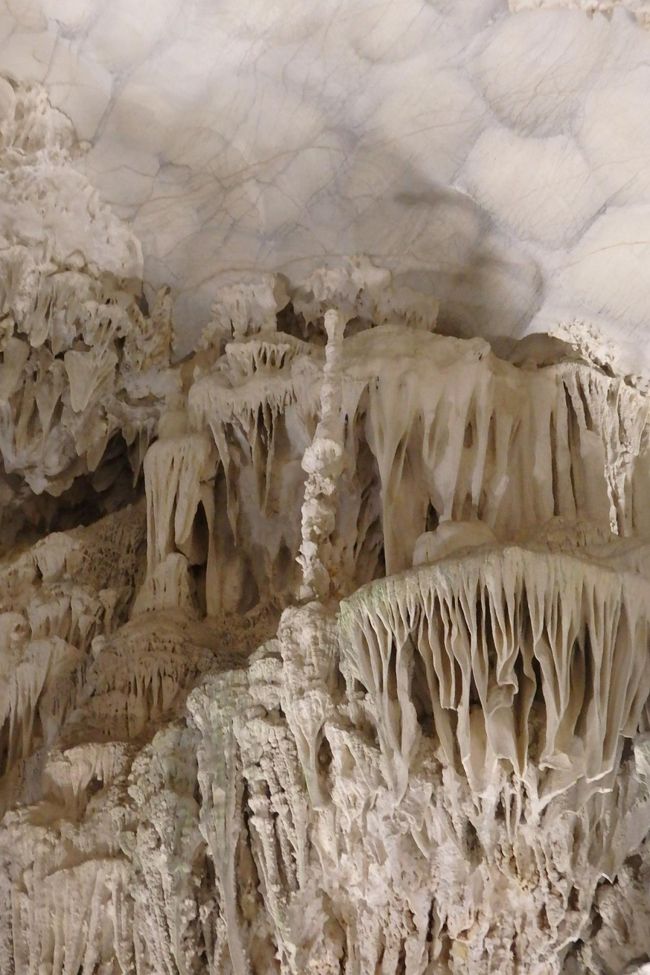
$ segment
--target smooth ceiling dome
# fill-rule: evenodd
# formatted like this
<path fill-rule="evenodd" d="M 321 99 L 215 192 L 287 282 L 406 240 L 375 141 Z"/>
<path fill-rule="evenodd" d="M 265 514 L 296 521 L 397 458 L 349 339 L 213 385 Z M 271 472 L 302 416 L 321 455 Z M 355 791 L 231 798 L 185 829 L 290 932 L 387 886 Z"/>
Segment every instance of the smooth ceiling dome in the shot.
<path fill-rule="evenodd" d="M 251 271 L 282 271 L 297 284 L 309 271 L 344 255 L 365 254 L 440 300 L 440 327 L 451 334 L 506 338 L 570 328 L 586 333 L 627 374 L 649 372 L 647 327 L 650 136 L 647 118 L 650 47 L 646 2 L 506 2 L 502 0 L 408 0 L 379 7 L 364 0 L 330 0 L 324 4 L 240 2 L 236 0 L 114 0 L 21 0 L 0 10 L 0 65 L 15 82 L 42 81 L 54 105 L 69 117 L 87 152 L 75 162 L 142 243 L 147 288 L 172 287 L 180 350 L 190 351 L 207 319 L 218 286 Z"/>

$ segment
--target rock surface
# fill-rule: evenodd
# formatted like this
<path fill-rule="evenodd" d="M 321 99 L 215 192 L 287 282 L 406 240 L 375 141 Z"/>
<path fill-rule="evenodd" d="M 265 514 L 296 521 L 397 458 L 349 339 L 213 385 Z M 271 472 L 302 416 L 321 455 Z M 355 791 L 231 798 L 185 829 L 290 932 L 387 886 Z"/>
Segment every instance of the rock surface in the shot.
<path fill-rule="evenodd" d="M 598 345 L 619 358 L 623 372 L 649 375 L 650 358 L 647 328 L 650 207 L 650 127 L 646 119 L 650 78 L 650 4 L 645 0 L 455 0 L 323 0 L 319 3 L 255 0 L 3 0 L 0 4 L 0 69 L 19 82 L 41 82 L 90 149 L 77 164 L 143 243 L 145 278 L 151 287 L 172 286 L 182 352 L 192 351 L 218 289 L 250 272 L 281 271 L 297 283 L 323 263 L 337 264 L 342 254 L 369 254 L 407 283 L 422 282 L 441 303 L 440 327 L 454 335 L 505 339 L 561 329 L 596 330 Z"/>
<path fill-rule="evenodd" d="M 0 973 L 14 975 L 611 975 L 647 971 L 650 952 L 650 435 L 649 363 L 635 346 L 645 324 L 643 126 L 638 124 L 649 37 L 644 3 L 433 4 L 379 8 L 341 6 L 284 19 L 277 7 L 200 3 L 131 5 L 32 1 L 5 9 L 7 78 L 0 83 Z M 281 83 L 259 38 L 286 48 Z M 213 303 L 200 337 L 192 339 L 205 300 Z M 211 42 L 230 38 L 217 72 Z M 65 109 L 92 145 L 85 156 Z M 233 57 L 238 63 L 231 87 L 219 88 Z M 310 51 L 325 46 L 306 85 Z M 637 163 L 624 160 L 633 133 Z"/>

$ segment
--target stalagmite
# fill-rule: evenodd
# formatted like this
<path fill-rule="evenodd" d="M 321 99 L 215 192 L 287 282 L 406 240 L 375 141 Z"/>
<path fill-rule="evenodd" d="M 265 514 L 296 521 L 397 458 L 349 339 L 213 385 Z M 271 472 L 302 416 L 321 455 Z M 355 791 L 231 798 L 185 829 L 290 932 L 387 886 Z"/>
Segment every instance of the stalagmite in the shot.
<path fill-rule="evenodd" d="M 338 480 L 342 471 L 344 450 L 343 435 L 341 359 L 345 324 L 336 310 L 330 309 L 324 314 L 324 324 L 327 334 L 326 356 L 321 387 L 320 417 L 313 440 L 303 455 L 302 466 L 307 476 L 302 508 L 301 547 L 298 559 L 302 569 L 303 583 L 302 598 L 327 598 L 336 566 L 328 564 L 332 559 L 327 557 L 325 550 L 336 523 L 336 501 Z"/>

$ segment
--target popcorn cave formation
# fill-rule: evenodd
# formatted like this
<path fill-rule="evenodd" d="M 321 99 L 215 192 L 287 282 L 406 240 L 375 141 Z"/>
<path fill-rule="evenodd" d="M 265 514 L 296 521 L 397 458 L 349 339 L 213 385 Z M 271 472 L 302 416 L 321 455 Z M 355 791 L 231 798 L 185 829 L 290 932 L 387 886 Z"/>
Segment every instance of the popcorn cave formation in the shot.
<path fill-rule="evenodd" d="M 650 944 L 650 416 L 645 389 L 568 342 L 531 336 L 498 356 L 486 340 L 439 334 L 436 302 L 364 257 L 341 260 L 294 280 L 267 272 L 221 287 L 199 346 L 181 361 L 172 356 L 171 298 L 164 288 L 148 303 L 136 275 L 139 244 L 72 164 L 73 132 L 39 87 L 3 83 L 0 435 L 3 558 L 0 564 L 0 807 L 0 971 L 5 975 L 517 975 L 606 975 L 647 970 Z"/>

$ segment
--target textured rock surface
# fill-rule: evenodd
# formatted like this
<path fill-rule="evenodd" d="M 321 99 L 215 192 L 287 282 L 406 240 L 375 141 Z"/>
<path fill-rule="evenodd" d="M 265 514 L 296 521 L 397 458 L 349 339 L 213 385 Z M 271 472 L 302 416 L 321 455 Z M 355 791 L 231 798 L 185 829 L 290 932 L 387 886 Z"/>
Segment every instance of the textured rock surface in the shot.
<path fill-rule="evenodd" d="M 136 299 L 141 289 L 142 263 L 139 244 L 128 230 L 100 200 L 97 193 L 70 163 L 76 140 L 68 120 L 51 107 L 44 91 L 37 87 L 15 87 L 0 78 L 3 119 L 0 146 L 0 315 L 0 426 L 2 534 L 11 538 L 25 521 L 38 527 L 57 514 L 43 496 L 61 498 L 58 513 L 93 500 L 100 509 L 124 494 L 131 477 L 123 461 L 127 445 L 131 470 L 137 471 L 156 425 L 161 403 L 172 394 L 176 380 L 170 372 L 171 324 L 166 291 L 161 292 L 150 315 Z M 73 487 L 83 477 L 85 492 Z"/>
<path fill-rule="evenodd" d="M 49 534 L 0 565 L 3 692 L 0 965 L 5 972 L 263 975 L 274 973 L 617 973 L 649 951 L 650 719 L 650 552 L 647 498 L 650 463 L 648 398 L 615 376 L 553 342 L 519 350 L 520 365 L 495 357 L 486 343 L 436 335 L 434 304 L 392 287 L 389 275 L 361 262 L 319 274 L 271 304 L 282 282 L 267 279 L 224 295 L 195 357 L 168 369 L 170 393 L 143 462 L 144 499 L 81 527 Z"/>
<path fill-rule="evenodd" d="M 489 3 L 376 8 L 338 5 L 308 13 L 199 3 L 100 6 L 35 0 L 5 9 L 7 79 L 0 88 L 0 974 L 13 975 L 610 975 L 647 971 L 650 957 L 650 404 L 645 388 L 644 178 L 647 11 L 641 3 Z M 29 78 L 38 76 L 92 144 L 84 156 L 70 121 Z M 285 47 L 281 82 L 261 45 Z M 187 357 L 174 360 L 173 300 L 175 304 Z M 215 299 L 198 341 L 191 341 L 203 305 Z M 374 259 L 336 257 L 340 250 L 371 252 Z M 537 320 L 556 333 L 527 335 Z M 233 86 L 219 88 L 234 58 Z"/>

